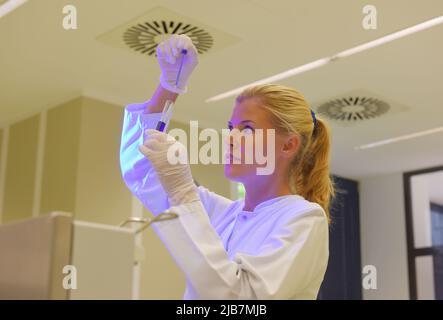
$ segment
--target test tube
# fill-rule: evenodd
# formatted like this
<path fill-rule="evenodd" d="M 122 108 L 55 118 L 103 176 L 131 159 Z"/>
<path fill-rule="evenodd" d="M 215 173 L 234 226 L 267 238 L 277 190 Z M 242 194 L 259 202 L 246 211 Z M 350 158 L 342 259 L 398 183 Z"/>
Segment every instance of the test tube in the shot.
<path fill-rule="evenodd" d="M 171 100 L 167 100 L 163 109 L 163 111 L 160 120 L 157 124 L 156 130 L 163 132 L 168 124 L 171 117 L 172 113 L 173 102 Z"/>

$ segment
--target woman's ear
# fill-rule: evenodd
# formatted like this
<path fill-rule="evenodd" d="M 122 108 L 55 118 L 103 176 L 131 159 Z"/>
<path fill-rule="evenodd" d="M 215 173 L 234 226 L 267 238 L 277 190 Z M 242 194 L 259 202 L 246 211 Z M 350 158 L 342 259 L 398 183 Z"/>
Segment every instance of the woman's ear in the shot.
<path fill-rule="evenodd" d="M 300 146 L 300 137 L 296 134 L 291 134 L 284 138 L 282 149 L 282 152 L 285 157 L 290 158 L 294 156 L 297 153 Z"/>

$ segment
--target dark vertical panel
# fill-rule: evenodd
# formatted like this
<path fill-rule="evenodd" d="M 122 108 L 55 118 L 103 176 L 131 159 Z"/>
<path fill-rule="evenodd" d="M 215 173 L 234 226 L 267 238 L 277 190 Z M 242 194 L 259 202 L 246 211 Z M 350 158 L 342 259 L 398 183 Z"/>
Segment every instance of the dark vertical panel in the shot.
<path fill-rule="evenodd" d="M 359 215 L 359 205 L 358 184 L 354 181 L 338 177 L 333 177 L 336 183 L 337 191 L 336 197 L 332 203 L 330 209 L 332 221 L 330 228 L 329 240 L 330 242 L 330 253 L 328 267 L 318 298 L 323 299 L 362 299 L 361 282 L 360 230 Z"/>
<path fill-rule="evenodd" d="M 432 235 L 433 253 L 434 251 L 433 260 L 434 273 L 435 295 L 435 300 L 443 300 L 443 206 L 435 203 L 431 203 L 432 225 Z"/>
<path fill-rule="evenodd" d="M 411 183 L 410 179 L 411 175 L 408 173 L 404 173 L 403 176 L 404 196 L 405 200 L 405 214 L 406 234 L 406 238 L 408 253 L 408 268 L 409 290 L 409 297 L 412 301 L 417 299 L 417 286 L 415 278 L 416 270 L 415 261 L 415 257 L 412 253 L 414 246 L 413 222 L 412 219 L 412 210 L 411 187 Z"/>
<path fill-rule="evenodd" d="M 443 246 L 439 246 L 441 247 L 435 247 L 434 250 L 433 260 L 434 274 L 435 297 L 436 300 L 443 300 Z"/>

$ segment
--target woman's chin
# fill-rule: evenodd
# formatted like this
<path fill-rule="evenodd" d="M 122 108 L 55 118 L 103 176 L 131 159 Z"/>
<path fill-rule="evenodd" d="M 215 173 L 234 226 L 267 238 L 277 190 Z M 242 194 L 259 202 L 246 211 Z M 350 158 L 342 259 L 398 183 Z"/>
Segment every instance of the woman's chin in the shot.
<path fill-rule="evenodd" d="M 239 182 L 240 180 L 241 175 L 241 171 L 239 169 L 238 165 L 232 164 L 225 164 L 224 167 L 224 171 L 225 177 L 231 180 Z"/>

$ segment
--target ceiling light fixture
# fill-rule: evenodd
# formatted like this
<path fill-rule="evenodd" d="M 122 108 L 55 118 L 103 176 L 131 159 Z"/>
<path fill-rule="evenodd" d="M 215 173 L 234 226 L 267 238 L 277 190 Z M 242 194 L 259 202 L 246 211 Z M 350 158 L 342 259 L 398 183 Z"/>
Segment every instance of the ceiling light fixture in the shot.
<path fill-rule="evenodd" d="M 343 51 L 329 57 L 324 58 L 296 67 L 275 75 L 237 88 L 209 98 L 204 102 L 213 102 L 237 95 L 242 92 L 245 88 L 256 85 L 274 82 L 312 70 L 337 60 L 381 45 L 429 28 L 436 26 L 443 23 L 443 15 L 418 24 L 377 39 Z"/>
<path fill-rule="evenodd" d="M 372 148 L 388 144 L 420 137 L 427 135 L 434 134 L 439 132 L 443 132 L 443 127 L 439 127 L 435 128 L 411 134 L 409 134 L 393 138 L 383 140 L 376 142 L 354 147 L 355 150 L 360 150 Z"/>
<path fill-rule="evenodd" d="M 28 0 L 9 0 L 1 4 L 0 7 L 0 18 L 6 15 L 25 3 Z"/>

